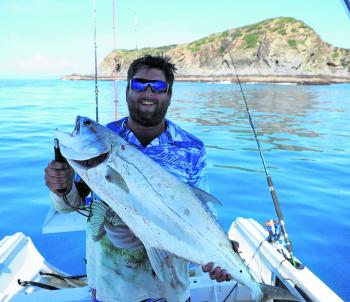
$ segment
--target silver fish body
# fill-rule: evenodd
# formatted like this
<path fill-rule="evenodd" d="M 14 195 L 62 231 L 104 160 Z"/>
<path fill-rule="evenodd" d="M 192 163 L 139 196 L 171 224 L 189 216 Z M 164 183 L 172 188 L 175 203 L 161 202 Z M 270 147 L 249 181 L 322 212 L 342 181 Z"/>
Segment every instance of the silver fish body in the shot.
<path fill-rule="evenodd" d="M 251 290 L 252 300 L 261 301 L 265 295 L 263 286 L 255 280 L 238 254 L 234 252 L 230 241 L 225 233 L 190 186 L 178 179 L 114 132 L 100 125 L 88 118 L 78 116 L 75 129 L 72 134 L 57 132 L 62 154 L 67 158 L 69 163 L 93 191 L 107 203 L 121 218 L 142 242 L 148 251 L 152 248 L 164 250 L 177 256 L 198 264 L 204 265 L 210 262 L 227 270 L 233 278 Z M 94 159 L 89 161 L 92 154 Z"/>

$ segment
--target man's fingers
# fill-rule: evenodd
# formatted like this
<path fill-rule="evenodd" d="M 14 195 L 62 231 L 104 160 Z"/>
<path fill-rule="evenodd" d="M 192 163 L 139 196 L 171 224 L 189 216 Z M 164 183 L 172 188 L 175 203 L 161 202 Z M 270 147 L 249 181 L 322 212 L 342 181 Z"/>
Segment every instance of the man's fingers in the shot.
<path fill-rule="evenodd" d="M 218 267 L 217 267 L 209 273 L 209 276 L 212 280 L 216 280 L 218 282 L 230 281 L 232 278 L 230 274 L 228 274 L 226 270 L 221 268 L 219 265 Z"/>
<path fill-rule="evenodd" d="M 207 272 L 209 273 L 209 277 L 213 280 L 215 280 L 218 282 L 229 281 L 233 278 L 232 277 L 230 274 L 229 275 L 225 269 L 221 269 L 221 267 L 219 266 L 215 267 L 213 270 L 214 264 L 215 263 L 211 262 L 207 264 L 202 266 L 202 268 L 203 272 Z"/>
<path fill-rule="evenodd" d="M 62 177 L 53 176 L 49 174 L 48 173 L 45 177 L 46 182 L 56 184 L 62 184 L 69 183 L 71 179 L 72 178 Z"/>
<path fill-rule="evenodd" d="M 48 168 L 47 167 L 46 174 L 52 177 L 59 178 L 72 178 L 73 176 L 73 174 L 70 170 L 66 169 L 65 170 L 53 169 Z"/>
<path fill-rule="evenodd" d="M 48 167 L 54 169 L 69 169 L 70 167 L 67 163 L 63 162 L 61 162 L 53 160 L 49 163 Z"/>
<path fill-rule="evenodd" d="M 46 180 L 46 185 L 51 189 L 56 190 L 60 189 L 64 189 L 68 187 L 69 187 L 69 183 L 65 182 L 61 182 L 53 181 Z"/>
<path fill-rule="evenodd" d="M 222 272 L 221 267 L 216 267 L 209 275 L 212 280 L 221 278 Z"/>
<path fill-rule="evenodd" d="M 226 270 L 220 270 L 220 274 L 219 277 L 216 278 L 217 283 L 218 282 L 221 282 L 226 281 L 227 275 L 227 274 Z"/>
<path fill-rule="evenodd" d="M 51 161 L 45 169 L 45 181 L 46 185 L 52 192 L 57 194 L 61 196 L 62 194 L 62 190 L 70 191 L 73 181 L 74 176 L 74 172 L 72 168 L 68 164 L 55 161 Z"/>
<path fill-rule="evenodd" d="M 202 271 L 205 272 L 211 272 L 213 268 L 214 264 L 215 263 L 211 262 L 207 264 L 202 266 Z"/>
<path fill-rule="evenodd" d="M 238 253 L 239 251 L 239 242 L 232 240 L 231 241 L 232 247 L 234 251 Z"/>

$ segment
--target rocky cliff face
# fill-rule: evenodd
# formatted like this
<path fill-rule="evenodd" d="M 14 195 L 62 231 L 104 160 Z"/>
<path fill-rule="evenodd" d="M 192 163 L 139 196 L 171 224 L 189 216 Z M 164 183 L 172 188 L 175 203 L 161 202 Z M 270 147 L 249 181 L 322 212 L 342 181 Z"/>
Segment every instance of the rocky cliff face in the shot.
<path fill-rule="evenodd" d="M 213 77 L 217 78 L 224 77 L 232 77 L 232 63 L 234 63 L 240 76 L 305 77 L 335 77 L 350 79 L 350 50 L 336 47 L 322 41 L 315 31 L 302 22 L 292 18 L 283 17 L 267 20 L 251 25 L 214 34 L 192 42 L 188 44 L 166 46 L 155 48 L 145 48 L 138 50 L 116 50 L 116 56 L 120 69 L 117 74 L 122 77 L 126 76 L 126 71 L 131 61 L 145 54 L 161 54 L 170 56 L 178 68 L 177 77 Z M 110 52 L 99 65 L 99 76 L 113 77 L 114 53 Z"/>

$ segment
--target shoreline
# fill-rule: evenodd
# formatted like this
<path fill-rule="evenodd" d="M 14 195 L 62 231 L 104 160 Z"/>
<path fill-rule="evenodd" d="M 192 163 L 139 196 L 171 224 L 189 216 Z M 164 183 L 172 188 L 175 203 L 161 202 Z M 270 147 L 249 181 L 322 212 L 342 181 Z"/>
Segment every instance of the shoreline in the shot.
<path fill-rule="evenodd" d="M 278 76 L 274 75 L 268 75 L 264 76 L 258 75 L 243 75 L 238 77 L 241 83 L 262 83 L 285 84 L 315 85 L 326 85 L 338 83 L 350 83 L 350 78 L 310 75 L 298 76 L 288 76 L 282 75 Z M 237 78 L 232 76 L 187 76 L 179 75 L 175 77 L 175 81 L 180 82 L 197 82 L 220 83 L 238 83 Z M 86 81 L 95 80 L 94 76 L 88 75 L 80 75 L 75 74 L 71 75 L 67 75 L 61 78 L 63 80 L 81 80 Z M 115 79 L 112 77 L 100 77 L 96 78 L 100 81 L 112 81 Z M 126 80 L 126 77 L 117 76 L 117 80 Z"/>

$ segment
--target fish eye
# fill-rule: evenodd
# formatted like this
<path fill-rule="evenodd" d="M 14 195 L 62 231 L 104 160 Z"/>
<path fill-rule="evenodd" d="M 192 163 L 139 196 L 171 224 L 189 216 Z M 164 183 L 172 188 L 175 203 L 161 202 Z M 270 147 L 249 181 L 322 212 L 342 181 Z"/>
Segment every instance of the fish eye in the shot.
<path fill-rule="evenodd" d="M 83 124 L 86 126 L 90 126 L 91 125 L 91 121 L 87 119 L 85 120 L 84 120 Z"/>

